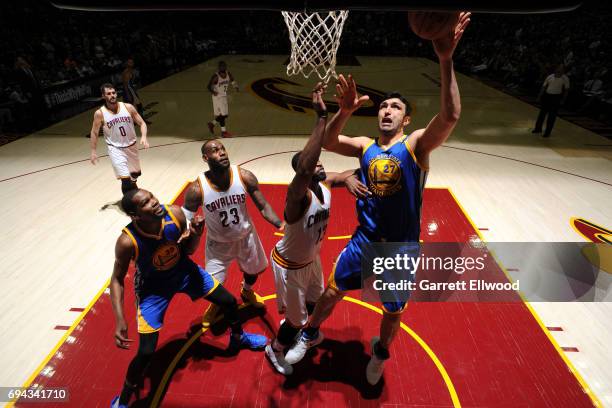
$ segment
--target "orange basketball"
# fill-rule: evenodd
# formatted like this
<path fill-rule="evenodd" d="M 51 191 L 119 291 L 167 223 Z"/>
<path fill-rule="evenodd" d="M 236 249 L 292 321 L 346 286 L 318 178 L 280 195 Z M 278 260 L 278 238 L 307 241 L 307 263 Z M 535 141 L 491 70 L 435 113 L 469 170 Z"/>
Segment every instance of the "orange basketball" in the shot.
<path fill-rule="evenodd" d="M 447 34 L 453 30 L 458 20 L 458 13 L 454 12 L 425 12 L 417 11 L 417 12 L 408 12 L 408 18 L 411 28 L 416 35 L 425 40 L 433 40 L 441 37 Z"/>

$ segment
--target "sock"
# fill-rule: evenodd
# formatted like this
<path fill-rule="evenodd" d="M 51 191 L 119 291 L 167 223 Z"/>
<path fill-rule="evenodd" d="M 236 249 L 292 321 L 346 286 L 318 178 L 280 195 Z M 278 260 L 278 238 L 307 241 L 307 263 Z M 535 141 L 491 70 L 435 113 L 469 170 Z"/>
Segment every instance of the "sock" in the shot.
<path fill-rule="evenodd" d="M 221 127 L 222 132 L 226 132 L 226 127 L 224 126 Z"/>
<path fill-rule="evenodd" d="M 389 359 L 390 355 L 389 351 L 381 345 L 380 341 L 379 341 L 374 344 L 373 350 L 375 355 L 378 359 L 383 360 Z"/>
<path fill-rule="evenodd" d="M 309 326 L 303 329 L 303 334 L 304 334 L 306 338 L 311 340 L 317 338 L 318 336 L 319 330 L 318 326 L 317 328 Z"/>
<path fill-rule="evenodd" d="M 256 283 L 258 276 L 259 275 L 251 275 L 244 273 L 243 274 L 243 280 L 242 284 L 244 289 L 248 291 L 248 290 L 252 290 L 252 286 Z"/>

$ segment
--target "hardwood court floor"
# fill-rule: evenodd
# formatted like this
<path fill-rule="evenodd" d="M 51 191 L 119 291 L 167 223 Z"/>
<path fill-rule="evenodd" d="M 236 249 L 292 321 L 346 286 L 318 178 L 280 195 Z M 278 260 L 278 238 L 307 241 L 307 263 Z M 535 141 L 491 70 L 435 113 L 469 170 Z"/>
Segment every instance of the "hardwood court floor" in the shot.
<path fill-rule="evenodd" d="M 98 211 L 102 205 L 120 198 L 119 188 L 106 157 L 95 167 L 88 163 L 88 140 L 81 136 L 90 129 L 93 112 L 86 112 L 0 148 L 0 195 L 5 221 L 0 241 L 4 260 L 0 281 L 3 295 L 0 302 L 2 328 L 0 386 L 20 386 L 37 374 L 37 368 L 71 326 L 107 281 L 112 270 L 114 242 L 127 218 L 114 210 Z M 609 229 L 612 225 L 612 155 L 609 141 L 560 119 L 550 140 L 541 140 L 530 133 L 537 109 L 467 77 L 458 75 L 463 107 L 462 118 L 450 140 L 432 155 L 428 186 L 441 186 L 450 188 L 486 241 L 583 241 L 570 224 L 571 217 L 579 217 Z M 213 60 L 153 84 L 140 91 L 152 115 L 149 131 L 152 148 L 141 152 L 143 175 L 139 183 L 166 202 L 204 167 L 199 152 L 201 140 L 209 137 L 206 123 L 211 117 L 210 94 L 204 89 L 218 60 Z M 242 163 L 263 182 L 278 183 L 290 181 L 289 153 L 275 154 L 300 149 L 312 127 L 312 115 L 282 108 L 257 95 L 250 85 L 266 79 L 269 90 L 274 78 L 284 78 L 283 56 L 223 56 L 241 86 L 241 92 L 230 95 L 229 130 L 241 137 L 225 140 L 232 162 Z M 606 303 L 581 304 L 539 303 L 532 304 L 546 326 L 564 328 L 550 333 L 560 345 L 579 349 L 566 355 L 604 405 L 612 407 L 612 388 L 609 317 L 612 308 Z M 396 89 L 408 95 L 416 110 L 409 130 L 424 126 L 439 107 L 438 66 L 424 59 L 359 57 L 360 67 L 339 67 L 339 72 L 352 72 L 359 84 L 380 91 Z M 344 132 L 353 135 L 375 135 L 376 121 L 370 117 L 353 117 Z M 322 158 L 328 170 L 341 170 L 355 166 L 355 161 L 324 152 Z M 291 78 L 297 85 L 279 84 L 273 86 L 290 94 L 306 96 L 313 82 Z M 98 153 L 105 152 L 101 141 Z M 267 155 L 267 159 L 250 160 Z"/>

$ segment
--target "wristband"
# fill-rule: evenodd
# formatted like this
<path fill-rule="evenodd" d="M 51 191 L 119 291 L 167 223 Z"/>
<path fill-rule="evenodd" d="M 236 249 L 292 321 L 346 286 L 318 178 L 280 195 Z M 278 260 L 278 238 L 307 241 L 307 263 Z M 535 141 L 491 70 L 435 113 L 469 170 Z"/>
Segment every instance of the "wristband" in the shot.
<path fill-rule="evenodd" d="M 191 211 L 187 209 L 184 206 L 180 208 L 183 212 L 188 222 L 191 222 L 195 216 L 196 213 Z"/>

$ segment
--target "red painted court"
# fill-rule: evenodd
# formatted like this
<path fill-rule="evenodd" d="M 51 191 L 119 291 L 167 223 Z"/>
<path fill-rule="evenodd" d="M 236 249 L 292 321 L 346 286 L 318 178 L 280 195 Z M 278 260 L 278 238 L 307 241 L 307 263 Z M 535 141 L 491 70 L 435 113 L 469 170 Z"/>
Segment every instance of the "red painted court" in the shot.
<path fill-rule="evenodd" d="M 223 327 L 214 327 L 201 335 L 200 319 L 207 302 L 192 303 L 187 296 L 177 294 L 167 313 L 158 349 L 135 407 L 300 407 L 305 406 L 350 407 L 381 406 L 430 407 L 591 407 L 593 403 L 528 307 L 522 302 L 494 303 L 410 303 L 403 317 L 404 325 L 391 349 L 392 359 L 387 363 L 383 381 L 373 388 L 365 380 L 365 368 L 370 355 L 369 339 L 378 332 L 379 310 L 348 299 L 340 303 L 333 316 L 321 327 L 327 339 L 295 367 L 295 373 L 288 379 L 276 373 L 261 352 L 243 351 L 235 357 L 224 353 L 229 338 Z M 125 351 L 114 346 L 114 321 L 108 294 L 104 292 L 84 314 L 83 318 L 52 356 L 32 383 L 50 387 L 69 387 L 70 402 L 44 405 L 61 407 L 105 407 L 120 390 L 128 364 L 136 350 Z M 478 238 L 478 233 L 448 189 L 426 189 L 422 216 L 422 239 L 426 242 L 464 242 Z M 327 238 L 350 235 L 355 225 L 354 199 L 343 189 L 336 189 Z M 279 321 L 274 298 L 269 298 L 265 315 L 245 307 L 242 311 L 246 329 L 273 335 Z M 279 238 L 251 204 L 251 214 L 267 252 Z M 323 246 L 321 256 L 326 275 L 330 272 L 333 260 L 346 243 L 346 239 L 327 239 Z M 282 213 L 286 186 L 263 185 L 262 190 L 277 212 Z M 131 270 L 126 283 L 126 316 L 134 316 L 134 323 L 129 327 L 131 339 L 137 339 Z M 273 276 L 266 270 L 255 288 L 261 296 L 274 295 Z M 237 295 L 241 275 L 234 264 L 227 283 L 230 290 Z M 195 259 L 203 264 L 202 248 Z M 360 299 L 359 293 L 351 293 L 351 299 Z M 182 204 L 182 193 L 175 202 Z M 17 403 L 17 406 L 41 405 Z"/>

